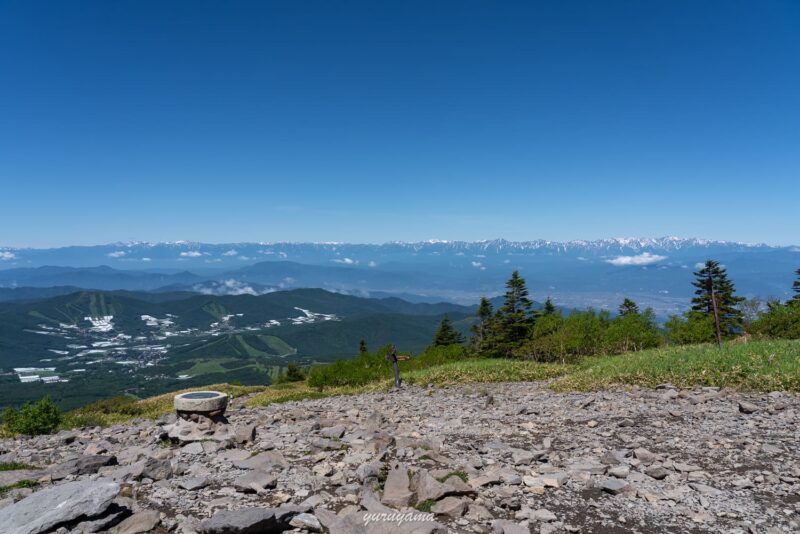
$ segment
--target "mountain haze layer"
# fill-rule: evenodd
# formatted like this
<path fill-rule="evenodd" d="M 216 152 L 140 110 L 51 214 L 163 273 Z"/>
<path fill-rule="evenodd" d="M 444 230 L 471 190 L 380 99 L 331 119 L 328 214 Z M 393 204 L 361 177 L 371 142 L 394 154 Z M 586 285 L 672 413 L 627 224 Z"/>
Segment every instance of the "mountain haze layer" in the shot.
<path fill-rule="evenodd" d="M 786 298 L 794 270 L 800 265 L 800 247 L 785 247 L 710 240 L 667 237 L 559 242 L 540 240 L 518 242 L 499 240 L 468 242 L 456 241 L 396 242 L 381 244 L 318 243 L 240 243 L 208 244 L 195 242 L 127 243 L 42 249 L 0 248 L 0 288 L 69 286 L 94 289 L 193 291 L 209 294 L 261 294 L 281 289 L 315 287 L 363 296 L 400 295 L 409 300 L 433 302 L 443 300 L 473 305 L 481 295 L 499 295 L 510 272 L 516 269 L 525 277 L 537 301 L 551 295 L 557 303 L 569 307 L 604 307 L 613 309 L 623 297 L 635 298 L 641 305 L 654 307 L 661 317 L 686 309 L 692 290 L 690 281 L 697 264 L 712 257 L 724 263 L 741 293 L 747 296 Z"/>

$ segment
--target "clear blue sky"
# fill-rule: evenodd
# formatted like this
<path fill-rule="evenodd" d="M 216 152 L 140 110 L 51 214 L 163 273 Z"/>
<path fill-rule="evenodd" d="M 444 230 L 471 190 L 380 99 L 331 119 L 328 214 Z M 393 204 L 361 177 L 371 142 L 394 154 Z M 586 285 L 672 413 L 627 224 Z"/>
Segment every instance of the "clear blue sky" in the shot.
<path fill-rule="evenodd" d="M 588 1 L 584 2 L 396 1 L 174 2 L 152 1 L 43 2 L 3 0 L 0 5 L 0 245 L 33 246 L 97 243 L 131 239 L 224 241 L 279 240 L 381 242 L 389 240 L 506 238 L 515 240 L 677 235 L 786 244 L 800 244 L 800 3 L 796 1 Z"/>

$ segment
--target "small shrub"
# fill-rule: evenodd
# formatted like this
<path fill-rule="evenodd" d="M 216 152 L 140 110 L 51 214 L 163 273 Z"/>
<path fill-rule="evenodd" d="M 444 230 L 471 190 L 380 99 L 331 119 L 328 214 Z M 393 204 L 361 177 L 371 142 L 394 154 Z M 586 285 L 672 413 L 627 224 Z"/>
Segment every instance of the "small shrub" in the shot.
<path fill-rule="evenodd" d="M 300 382 L 305 381 L 307 377 L 305 372 L 298 365 L 294 363 L 289 363 L 287 367 L 285 372 L 278 376 L 274 383 L 277 384 L 282 384 L 296 382 Z"/>
<path fill-rule="evenodd" d="M 419 511 L 425 513 L 430 513 L 433 505 L 435 504 L 435 500 L 428 499 L 417 503 L 416 508 Z"/>
<path fill-rule="evenodd" d="M 33 435 L 47 434 L 55 430 L 62 420 L 62 415 L 56 405 L 51 401 L 49 397 L 45 397 L 33 404 L 27 402 L 18 410 L 11 408 L 7 408 L 4 412 L 3 416 L 5 427 L 11 432 L 20 434 Z"/>

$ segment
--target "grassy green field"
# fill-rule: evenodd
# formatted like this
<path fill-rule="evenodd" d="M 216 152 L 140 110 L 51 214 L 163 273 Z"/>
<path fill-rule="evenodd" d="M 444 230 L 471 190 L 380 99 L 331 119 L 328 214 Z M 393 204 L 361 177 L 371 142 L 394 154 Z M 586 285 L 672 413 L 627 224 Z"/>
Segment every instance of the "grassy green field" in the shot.
<path fill-rule="evenodd" d="M 776 390 L 800 392 L 800 340 L 774 340 L 743 343 L 730 342 L 720 350 L 714 345 L 699 345 L 661 348 L 615 356 L 585 358 L 574 370 L 553 383 L 552 388 L 557 391 L 592 391 L 624 386 L 654 387 L 661 383 L 668 382 L 678 387 L 707 386 L 727 387 L 739 390 L 766 392 Z"/>
<path fill-rule="evenodd" d="M 730 342 L 720 349 L 713 345 L 702 345 L 662 348 L 620 355 L 588 358 L 575 365 L 549 364 L 518 360 L 468 358 L 454 359 L 455 351 L 427 354 L 401 364 L 401 375 L 405 383 L 443 387 L 459 384 L 549 380 L 551 389 L 560 392 L 602 390 L 635 386 L 651 388 L 667 381 L 678 387 L 715 386 L 745 391 L 766 392 L 777 390 L 800 392 L 800 341 L 756 341 L 747 343 Z M 336 369 L 351 376 L 332 376 L 330 372 L 319 375 L 317 382 L 305 381 L 268 386 L 237 386 L 218 384 L 202 388 L 223 391 L 235 397 L 249 394 L 246 405 L 252 407 L 304 399 L 390 390 L 393 384 L 391 369 L 381 357 L 370 357 L 337 364 Z M 67 413 L 63 424 L 64 428 L 118 423 L 134 417 L 154 418 L 172 411 L 172 393 L 141 400 L 117 398 L 98 402 Z M 208 365 L 207 370 L 222 362 L 216 361 L 198 365 Z"/>

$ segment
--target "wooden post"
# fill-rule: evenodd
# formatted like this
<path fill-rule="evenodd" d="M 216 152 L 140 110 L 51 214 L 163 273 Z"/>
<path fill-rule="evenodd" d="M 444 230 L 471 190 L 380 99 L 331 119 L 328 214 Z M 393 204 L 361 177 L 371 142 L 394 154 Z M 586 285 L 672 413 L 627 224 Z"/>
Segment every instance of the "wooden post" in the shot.
<path fill-rule="evenodd" d="M 395 388 L 401 388 L 401 381 L 399 373 L 398 359 L 396 346 L 392 344 L 390 350 L 387 356 L 387 360 L 389 360 L 392 364 L 394 376 Z"/>
<path fill-rule="evenodd" d="M 715 324 L 715 331 L 717 343 L 719 348 L 722 349 L 722 341 L 720 319 L 719 313 L 717 305 L 715 293 L 713 285 L 713 281 L 710 273 L 706 282 L 706 287 L 709 294 L 710 294 Z"/>

